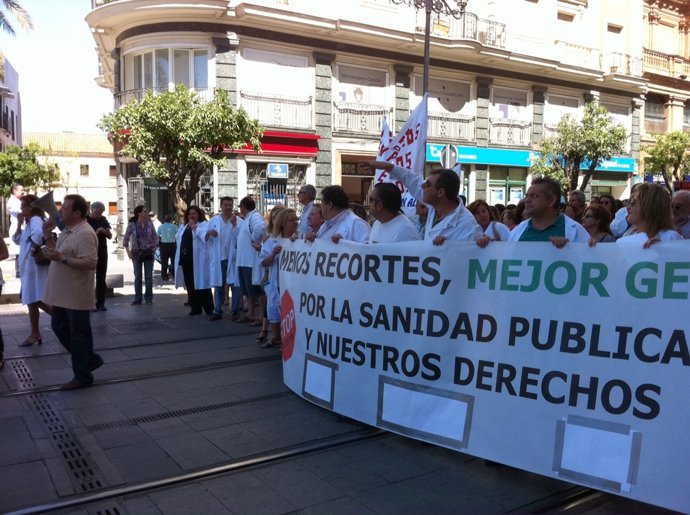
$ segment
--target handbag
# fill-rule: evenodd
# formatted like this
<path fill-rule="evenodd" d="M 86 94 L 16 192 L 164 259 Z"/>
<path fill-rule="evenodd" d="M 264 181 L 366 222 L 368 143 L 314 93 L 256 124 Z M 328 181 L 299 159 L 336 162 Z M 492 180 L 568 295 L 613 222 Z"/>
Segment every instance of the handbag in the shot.
<path fill-rule="evenodd" d="M 29 241 L 31 242 L 32 248 L 31 253 L 34 259 L 35 264 L 39 266 L 45 266 L 50 264 L 51 260 L 47 257 L 45 255 L 42 250 L 41 246 L 36 243 L 29 237 Z"/>

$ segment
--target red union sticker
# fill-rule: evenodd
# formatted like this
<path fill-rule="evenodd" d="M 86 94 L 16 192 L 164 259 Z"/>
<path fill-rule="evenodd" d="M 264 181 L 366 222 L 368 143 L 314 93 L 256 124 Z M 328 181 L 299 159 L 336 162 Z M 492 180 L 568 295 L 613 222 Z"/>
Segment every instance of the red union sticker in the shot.
<path fill-rule="evenodd" d="M 282 294 L 281 301 L 281 325 L 282 355 L 283 361 L 288 361 L 292 356 L 294 348 L 296 333 L 295 304 L 290 294 L 287 290 Z"/>

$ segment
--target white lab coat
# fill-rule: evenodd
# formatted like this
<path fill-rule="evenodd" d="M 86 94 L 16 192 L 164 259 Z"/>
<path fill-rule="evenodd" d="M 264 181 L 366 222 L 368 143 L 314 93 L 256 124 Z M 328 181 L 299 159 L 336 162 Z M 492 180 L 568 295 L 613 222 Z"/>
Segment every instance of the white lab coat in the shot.
<path fill-rule="evenodd" d="M 266 231 L 266 226 L 263 218 L 260 213 L 255 210 L 247 214 L 243 224 L 238 231 L 237 242 L 236 263 L 237 267 L 243 266 L 252 268 L 252 283 L 260 286 L 263 273 L 262 267 L 258 258 L 259 253 L 251 244 L 252 241 L 261 244 Z"/>
<path fill-rule="evenodd" d="M 206 239 L 206 235 L 209 231 L 214 230 L 218 233 L 217 237 L 208 238 L 206 242 L 210 263 L 210 284 L 214 287 L 219 287 L 223 286 L 221 264 L 223 258 L 224 250 L 227 255 L 228 267 L 225 273 L 229 274 L 230 264 L 233 260 L 233 255 L 236 250 L 233 244 L 233 239 L 236 241 L 239 224 L 233 226 L 229 220 L 225 229 L 230 231 L 228 245 L 228 249 L 223 249 L 223 239 L 221 235 L 223 228 L 226 224 L 223 220 L 221 215 L 216 215 L 202 228 L 197 229 L 200 238 Z M 230 284 L 230 278 L 226 275 L 226 282 Z"/>
<path fill-rule="evenodd" d="M 194 277 L 195 289 L 198 290 L 211 288 L 210 273 L 210 258 L 205 239 L 205 235 L 209 222 L 200 222 L 193 234 L 193 247 Z M 187 224 L 183 224 L 179 229 L 176 235 L 177 251 L 175 257 L 175 287 L 185 287 L 184 280 L 184 275 L 180 266 L 181 239 L 183 234 L 187 227 Z"/>

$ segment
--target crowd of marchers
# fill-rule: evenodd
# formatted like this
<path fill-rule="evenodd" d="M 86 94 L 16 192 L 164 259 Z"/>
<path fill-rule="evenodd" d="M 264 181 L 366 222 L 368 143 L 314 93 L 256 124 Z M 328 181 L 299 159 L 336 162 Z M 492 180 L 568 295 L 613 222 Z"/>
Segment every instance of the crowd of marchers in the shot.
<path fill-rule="evenodd" d="M 483 248 L 495 241 L 550 243 L 561 249 L 569 244 L 630 243 L 646 248 L 660 241 L 690 239 L 690 191 L 680 190 L 671 195 L 665 186 L 652 183 L 635 183 L 630 198 L 622 202 L 605 193 L 586 202 L 584 193 L 572 190 L 565 201 L 560 184 L 547 177 L 534 179 L 518 205 L 491 205 L 480 199 L 465 206 L 458 175 L 451 169 L 432 170 L 427 177 L 384 161 L 366 161 L 359 164 L 363 172 L 373 174 L 376 169 L 385 170 L 392 182 L 376 183 L 369 193 L 369 211 L 350 201 L 344 187 L 332 185 L 322 189 L 318 204 L 316 187 L 307 184 L 300 187 L 297 198 L 303 209 L 300 217 L 296 211 L 278 204 L 265 215 L 259 212 L 251 195 L 240 200 L 237 211 L 231 197 L 221 198 L 219 213 L 209 219 L 199 206 L 189 206 L 178 226 L 169 215 L 162 224 L 142 205 L 136 207 L 121 242 L 133 264 L 135 281 L 134 306 L 153 303 L 153 271 L 155 256 L 159 255 L 162 280 L 186 289 L 190 316 L 207 315 L 210 321 L 222 320 L 226 304 L 232 321 L 258 327 L 257 343 L 264 347 L 281 347 L 279 266 L 283 239 L 346 241 L 368 244 L 429 240 L 435 245 L 443 245 L 446 240 L 471 241 Z M 112 237 L 110 225 L 103 215 L 104 205 L 95 201 L 89 208 L 84 198 L 69 194 L 62 203 L 62 229 L 57 237 L 52 234 L 55 225 L 35 203 L 37 197 L 23 194 L 19 185 L 8 202 L 11 219 L 12 240 L 19 246 L 18 273 L 22 282 L 22 302 L 28 306 L 31 334 L 21 345 L 42 344 L 38 320 L 40 308 L 51 314 L 53 331 L 72 356 L 74 376 L 62 389 L 88 387 L 93 381 L 92 372 L 104 362 L 94 353 L 88 313 L 105 309 L 107 239 Z M 417 200 L 414 217 L 405 216 L 402 209 L 402 194 L 398 182 Z M 36 249 L 43 249 L 48 265 L 38 263 Z M 0 259 L 7 259 L 8 251 L 0 244 Z M 2 340 L 0 335 L 0 365 L 2 369 Z"/>

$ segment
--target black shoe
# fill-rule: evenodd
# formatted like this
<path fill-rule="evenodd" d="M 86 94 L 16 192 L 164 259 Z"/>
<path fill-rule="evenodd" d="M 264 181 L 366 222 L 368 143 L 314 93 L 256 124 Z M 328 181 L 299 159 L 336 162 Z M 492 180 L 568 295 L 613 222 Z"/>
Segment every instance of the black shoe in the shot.
<path fill-rule="evenodd" d="M 138 300 L 139 301 L 134 301 L 130 304 L 133 305 L 141 305 L 142 303 L 142 301 Z"/>
<path fill-rule="evenodd" d="M 202 312 L 200 311 L 192 311 L 187 315 L 190 316 L 197 316 L 202 314 Z"/>
<path fill-rule="evenodd" d="M 147 300 L 145 303 L 148 305 L 152 304 L 154 302 L 151 300 Z"/>
<path fill-rule="evenodd" d="M 98 355 L 96 354 L 89 369 L 90 373 L 101 367 L 104 363 L 103 359 Z"/>
<path fill-rule="evenodd" d="M 62 391 L 66 391 L 79 389 L 84 388 L 91 386 L 91 384 L 83 383 L 75 379 L 74 379 L 64 384 L 60 387 L 61 392 Z"/>
<path fill-rule="evenodd" d="M 208 319 L 211 321 L 217 321 L 222 319 L 222 315 L 218 314 L 214 314 Z"/>
<path fill-rule="evenodd" d="M 107 311 L 107 308 L 103 305 L 97 305 L 96 307 L 96 311 Z"/>
<path fill-rule="evenodd" d="M 187 301 L 184 303 L 184 307 L 185 306 L 187 307 L 191 305 L 189 301 Z"/>

